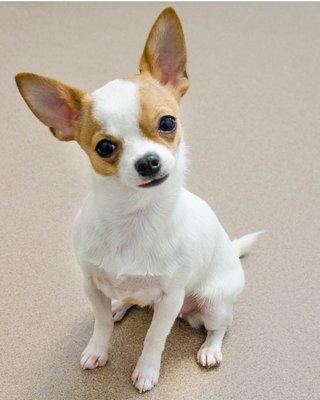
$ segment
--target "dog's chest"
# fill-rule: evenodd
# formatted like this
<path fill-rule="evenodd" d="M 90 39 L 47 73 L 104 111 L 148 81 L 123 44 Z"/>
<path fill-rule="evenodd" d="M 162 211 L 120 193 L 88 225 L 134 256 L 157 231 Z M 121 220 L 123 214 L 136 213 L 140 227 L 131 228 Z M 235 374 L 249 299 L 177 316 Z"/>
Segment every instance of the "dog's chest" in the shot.
<path fill-rule="evenodd" d="M 125 303 L 132 304 L 137 304 L 141 306 L 152 304 L 160 300 L 163 293 L 159 277 L 156 277 L 148 275 L 144 276 L 134 275 L 121 275 L 117 277 L 113 276 L 102 269 L 99 269 L 96 273 L 93 278 L 96 285 L 107 297 L 120 300 Z"/>

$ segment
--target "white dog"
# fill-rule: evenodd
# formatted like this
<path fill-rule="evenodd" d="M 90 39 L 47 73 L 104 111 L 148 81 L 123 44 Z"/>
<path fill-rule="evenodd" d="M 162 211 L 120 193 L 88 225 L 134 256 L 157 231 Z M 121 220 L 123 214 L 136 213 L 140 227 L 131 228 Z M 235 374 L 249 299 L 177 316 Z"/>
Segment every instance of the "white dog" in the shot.
<path fill-rule="evenodd" d="M 159 16 L 148 37 L 140 63 L 140 74 L 128 78 L 113 80 L 90 95 L 83 91 L 66 85 L 59 81 L 29 73 L 17 74 L 16 79 L 21 95 L 36 116 L 51 129 L 52 133 L 60 140 L 76 140 L 89 157 L 93 168 L 92 188 L 76 218 L 74 229 L 74 243 L 76 255 L 83 272 L 85 290 L 92 307 L 95 319 L 93 334 L 81 357 L 81 366 L 85 369 L 93 369 L 106 364 L 114 322 L 120 320 L 132 305 L 154 305 L 154 315 L 144 342 L 144 348 L 132 375 L 132 381 L 140 392 L 150 390 L 158 381 L 161 358 L 166 339 L 176 318 L 183 317 L 194 327 L 204 325 L 208 336 L 198 352 L 197 359 L 201 365 L 209 367 L 220 363 L 222 340 L 232 321 L 234 301 L 244 288 L 244 275 L 239 257 L 248 251 L 258 234 L 249 235 L 232 242 L 208 205 L 202 200 L 183 188 L 185 165 L 185 151 L 178 103 L 188 88 L 189 82 L 186 70 L 186 48 L 181 24 L 174 10 L 168 7 Z"/>

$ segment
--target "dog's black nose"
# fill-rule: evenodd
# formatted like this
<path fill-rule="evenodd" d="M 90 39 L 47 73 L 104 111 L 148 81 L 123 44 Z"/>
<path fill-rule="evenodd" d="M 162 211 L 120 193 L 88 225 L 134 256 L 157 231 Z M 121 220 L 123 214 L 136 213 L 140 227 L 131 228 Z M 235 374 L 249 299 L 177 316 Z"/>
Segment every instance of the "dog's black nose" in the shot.
<path fill-rule="evenodd" d="M 135 167 L 137 171 L 141 176 L 146 177 L 152 176 L 156 174 L 160 171 L 161 166 L 161 162 L 159 156 L 154 153 L 150 153 L 145 155 L 145 156 L 141 158 L 135 163 Z"/>

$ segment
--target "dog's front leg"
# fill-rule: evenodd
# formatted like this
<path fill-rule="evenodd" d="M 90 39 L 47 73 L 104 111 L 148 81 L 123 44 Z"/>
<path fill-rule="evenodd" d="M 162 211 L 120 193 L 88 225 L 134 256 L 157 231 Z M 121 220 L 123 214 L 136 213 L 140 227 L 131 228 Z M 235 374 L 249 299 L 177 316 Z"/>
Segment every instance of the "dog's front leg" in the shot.
<path fill-rule="evenodd" d="M 94 326 L 94 330 L 91 339 L 82 354 L 80 363 L 83 369 L 94 369 L 98 367 L 103 366 L 106 364 L 108 356 L 108 351 L 110 339 L 113 331 L 113 320 L 111 308 L 111 299 L 107 298 L 96 286 L 90 277 L 84 277 L 84 288 L 91 305 L 95 319 Z"/>
<path fill-rule="evenodd" d="M 132 375 L 132 380 L 137 389 L 141 392 L 149 390 L 157 384 L 159 376 L 161 357 L 165 344 L 166 339 L 172 327 L 174 322 L 180 311 L 184 300 L 184 290 L 175 290 L 171 293 L 165 294 L 159 303 L 155 304 L 153 318 L 145 339 L 142 353 Z"/>

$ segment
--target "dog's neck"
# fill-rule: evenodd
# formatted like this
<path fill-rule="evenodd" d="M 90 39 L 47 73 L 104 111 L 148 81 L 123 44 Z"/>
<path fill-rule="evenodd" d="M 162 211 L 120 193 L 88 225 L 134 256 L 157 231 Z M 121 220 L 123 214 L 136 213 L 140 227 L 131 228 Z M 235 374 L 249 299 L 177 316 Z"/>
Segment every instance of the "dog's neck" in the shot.
<path fill-rule="evenodd" d="M 130 218 L 131 215 L 134 218 L 136 214 L 146 214 L 150 217 L 154 214 L 165 218 L 171 213 L 174 208 L 183 186 L 185 169 L 185 153 L 184 146 L 181 145 L 176 158 L 176 165 L 168 180 L 156 187 L 150 188 L 130 188 L 122 184 L 118 177 L 105 177 L 93 172 L 92 183 L 92 193 L 99 219 L 110 222 Z"/>

